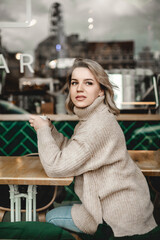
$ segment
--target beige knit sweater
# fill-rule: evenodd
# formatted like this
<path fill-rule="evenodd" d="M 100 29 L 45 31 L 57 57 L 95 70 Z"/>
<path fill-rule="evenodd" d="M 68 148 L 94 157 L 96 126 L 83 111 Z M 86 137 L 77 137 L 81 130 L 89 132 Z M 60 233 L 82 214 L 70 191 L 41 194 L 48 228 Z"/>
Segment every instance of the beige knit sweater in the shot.
<path fill-rule="evenodd" d="M 104 103 L 104 97 L 98 97 L 89 107 L 82 109 L 74 108 L 75 114 L 79 117 L 80 121 L 76 126 L 73 136 L 69 140 L 66 138 L 54 128 L 52 130 L 48 127 L 40 128 L 37 133 L 38 137 L 38 148 L 42 164 L 48 176 L 55 177 L 75 176 L 75 191 L 82 203 L 73 205 L 71 213 L 74 222 L 79 229 L 86 233 L 93 234 L 96 230 L 98 225 L 104 221 L 111 226 L 115 236 L 122 236 L 138 234 L 143 234 L 153 229 L 156 225 L 155 221 L 152 214 L 153 210 L 147 183 L 142 173 L 130 157 L 127 151 L 125 140 L 123 133 L 113 114 L 109 112 L 108 108 Z"/>

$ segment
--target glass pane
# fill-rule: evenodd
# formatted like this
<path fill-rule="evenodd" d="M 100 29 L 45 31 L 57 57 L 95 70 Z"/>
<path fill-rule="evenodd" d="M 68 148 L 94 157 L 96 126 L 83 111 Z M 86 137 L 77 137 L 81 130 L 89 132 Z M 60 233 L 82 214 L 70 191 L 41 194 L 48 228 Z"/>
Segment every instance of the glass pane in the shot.
<path fill-rule="evenodd" d="M 117 104 L 120 109 L 142 109 L 157 108 L 158 101 L 158 84 L 157 77 L 159 73 L 160 65 L 160 48 L 159 29 L 160 19 L 159 14 L 160 6 L 158 0 L 118 0 L 114 1 L 110 0 L 80 0 L 67 0 L 63 1 L 43 0 L 36 1 L 26 0 L 1 0 L 0 3 L 0 55 L 0 98 L 4 100 L 12 103 L 26 111 L 37 113 L 42 113 L 44 103 L 50 103 L 52 111 L 55 113 L 64 112 L 64 102 L 66 98 L 65 83 L 68 70 L 72 65 L 75 58 L 79 57 L 92 59 L 100 63 L 109 75 L 114 84 L 118 86 L 115 97 Z M 57 100 L 59 94 L 63 95 L 62 100 Z M 63 102 L 63 107 L 59 107 L 58 101 Z"/>

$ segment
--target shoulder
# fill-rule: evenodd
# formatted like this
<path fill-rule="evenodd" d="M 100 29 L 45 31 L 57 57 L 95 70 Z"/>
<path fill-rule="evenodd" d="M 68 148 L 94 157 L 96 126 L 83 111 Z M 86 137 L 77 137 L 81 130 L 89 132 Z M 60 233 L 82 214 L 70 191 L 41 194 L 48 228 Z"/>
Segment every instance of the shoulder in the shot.
<path fill-rule="evenodd" d="M 86 135 L 95 137 L 93 136 L 99 134 L 102 136 L 107 134 L 106 133 L 120 126 L 118 124 L 115 116 L 111 113 L 109 111 L 106 105 L 103 106 L 105 107 L 100 110 L 102 111 L 95 111 L 87 120 L 79 122 L 79 126 L 77 129 L 79 134 L 80 133 L 86 133 Z"/>
<path fill-rule="evenodd" d="M 96 112 L 93 115 L 91 119 L 89 119 L 92 124 L 96 125 L 96 128 L 101 128 L 99 129 L 105 128 L 109 128 L 111 123 L 111 125 L 115 125 L 117 124 L 117 120 L 114 114 L 111 113 L 106 105 L 104 105 L 102 109 L 101 107 L 101 110 Z"/>
<path fill-rule="evenodd" d="M 91 149 L 93 148 L 97 150 L 99 148 L 101 149 L 102 146 L 106 147 L 107 146 L 112 145 L 116 146 L 124 144 L 124 135 L 121 128 L 118 123 L 116 118 L 113 114 L 109 112 L 108 108 L 107 107 L 102 110 L 103 111 L 97 112 L 96 112 L 85 121 L 80 121 L 78 125 L 74 137 L 73 135 L 73 139 L 81 140 L 82 141 Z"/>

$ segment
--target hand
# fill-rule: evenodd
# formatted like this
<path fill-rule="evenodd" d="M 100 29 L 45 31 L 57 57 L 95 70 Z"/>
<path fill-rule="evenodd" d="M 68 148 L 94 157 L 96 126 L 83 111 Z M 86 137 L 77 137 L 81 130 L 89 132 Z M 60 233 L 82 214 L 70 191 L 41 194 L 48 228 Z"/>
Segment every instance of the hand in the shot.
<path fill-rule="evenodd" d="M 52 125 L 50 120 L 48 119 L 45 120 L 40 117 L 41 116 L 31 115 L 29 120 L 30 126 L 31 124 L 32 128 L 33 126 L 36 131 L 40 128 L 44 126 L 48 126 L 51 127 L 51 125 Z"/>

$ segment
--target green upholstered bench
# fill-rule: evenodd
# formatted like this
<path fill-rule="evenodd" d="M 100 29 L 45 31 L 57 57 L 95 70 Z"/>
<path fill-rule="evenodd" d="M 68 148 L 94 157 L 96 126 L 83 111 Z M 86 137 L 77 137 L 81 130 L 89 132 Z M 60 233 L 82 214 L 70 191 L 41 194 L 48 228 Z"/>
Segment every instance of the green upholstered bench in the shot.
<path fill-rule="evenodd" d="M 59 227 L 53 226 L 53 224 L 40 222 L 1 222 L 0 225 L 0 239 L 26 239 L 49 240 L 75 240 L 75 238 L 67 231 Z"/>
<path fill-rule="evenodd" d="M 75 235 L 59 227 L 57 227 L 49 223 L 35 222 L 13 222 L 15 223 L 7 222 L 4 222 L 0 223 L 0 239 L 30 239 L 47 240 L 73 240 L 77 239 L 86 240 L 160 240 L 160 226 L 157 227 L 148 233 L 147 234 L 130 236 L 126 237 L 114 237 L 111 229 L 108 225 L 104 224 L 100 224 L 98 228 L 98 229 L 94 235 L 89 235 L 85 234 L 77 233 Z"/>

